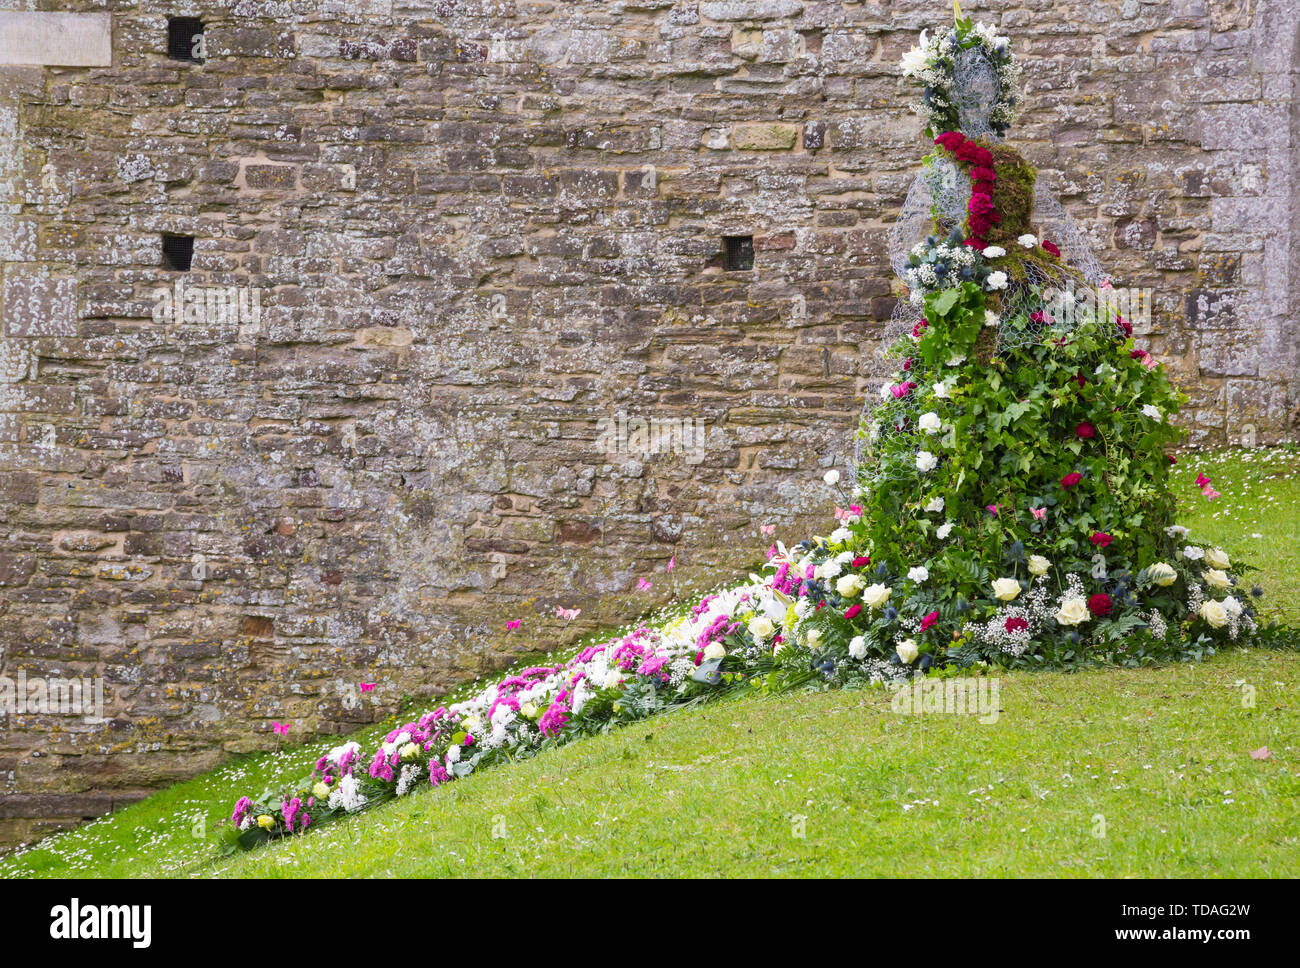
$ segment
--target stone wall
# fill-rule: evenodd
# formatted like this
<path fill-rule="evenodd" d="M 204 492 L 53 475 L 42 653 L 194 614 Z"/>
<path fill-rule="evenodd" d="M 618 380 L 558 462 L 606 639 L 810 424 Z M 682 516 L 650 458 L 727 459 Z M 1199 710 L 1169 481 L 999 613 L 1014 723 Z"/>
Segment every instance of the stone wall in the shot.
<path fill-rule="evenodd" d="M 821 527 L 834 499 L 818 477 L 844 457 L 878 362 L 872 354 L 897 292 L 886 262 L 887 233 L 925 146 L 895 64 L 942 3 L 427 0 L 12 3 L 12 7 L 111 14 L 111 67 L 0 66 L 0 452 L 5 540 L 0 547 L 0 672 L 106 678 L 108 723 L 18 714 L 0 718 L 0 835 L 13 840 L 101 811 L 238 751 L 269 746 L 272 719 L 293 723 L 293 737 L 352 727 L 528 650 L 554 646 L 761 558 L 760 523 L 794 534 Z M 1119 285 L 1152 287 L 1158 300 L 1146 337 L 1194 397 L 1187 418 L 1194 443 L 1289 437 L 1288 410 L 1295 407 L 1300 266 L 1291 247 L 1300 190 L 1293 178 L 1300 115 L 1293 89 L 1295 12 L 1279 1 L 968 3 L 1014 36 L 1025 66 L 1030 110 L 1013 135 L 1084 228 Z M 652 455 L 601 451 L 601 417 L 703 420 L 702 451 Z M 158 291 L 180 280 L 191 293 L 236 286 L 247 313 L 160 312 Z M 206 61 L 167 59 L 167 16 L 203 17 Z M 163 234 L 195 237 L 191 272 L 165 268 Z M 722 237 L 753 236 L 754 269 L 727 271 Z M 555 619 L 557 605 L 584 609 L 572 626 Z M 379 683 L 360 703 L 354 685 Z"/>

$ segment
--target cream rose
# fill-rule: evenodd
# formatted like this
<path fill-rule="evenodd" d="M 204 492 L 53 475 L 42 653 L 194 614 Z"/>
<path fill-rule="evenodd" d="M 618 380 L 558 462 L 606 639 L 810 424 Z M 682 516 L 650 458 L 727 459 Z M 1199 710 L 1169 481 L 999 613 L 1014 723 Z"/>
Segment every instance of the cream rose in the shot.
<path fill-rule="evenodd" d="M 1173 584 L 1177 579 L 1177 572 L 1167 563 L 1161 562 L 1152 565 L 1148 570 L 1148 575 L 1158 586 L 1167 587 Z"/>
<path fill-rule="evenodd" d="M 910 664 L 917 658 L 919 651 L 917 644 L 913 639 L 908 639 L 898 645 L 896 649 L 897 653 L 905 664 Z"/>
<path fill-rule="evenodd" d="M 1231 587 L 1231 583 L 1226 572 L 1218 569 L 1208 569 L 1203 573 L 1203 577 L 1207 585 L 1217 588 L 1224 589 Z"/>
<path fill-rule="evenodd" d="M 1207 564 L 1216 569 L 1225 569 L 1229 567 L 1231 563 L 1228 555 L 1219 548 L 1212 548 L 1205 551 L 1205 560 Z"/>
<path fill-rule="evenodd" d="M 764 641 L 769 638 L 774 634 L 775 629 L 772 621 L 765 616 L 756 616 L 749 621 L 747 628 L 753 638 L 757 641 Z"/>
<path fill-rule="evenodd" d="M 861 589 L 861 580 L 857 574 L 849 574 L 840 577 L 836 583 L 836 590 L 843 598 L 851 598 L 858 594 Z"/>
<path fill-rule="evenodd" d="M 1228 622 L 1228 613 L 1221 603 L 1212 599 L 1204 601 L 1199 610 L 1200 615 L 1211 627 L 1220 628 Z"/>
<path fill-rule="evenodd" d="M 1028 568 L 1031 574 L 1037 577 L 1046 574 L 1050 567 L 1050 561 L 1041 555 L 1031 555 L 1028 560 Z"/>
<path fill-rule="evenodd" d="M 995 597 L 999 600 L 1005 602 L 1013 601 L 1020 593 L 1021 587 L 1018 581 L 1012 578 L 1000 578 L 993 581 L 993 589 Z"/>
<path fill-rule="evenodd" d="M 1089 620 L 1090 615 L 1085 598 L 1073 596 L 1063 601 L 1055 616 L 1059 624 L 1072 626 L 1080 624 Z"/>
<path fill-rule="evenodd" d="M 725 646 L 718 642 L 711 642 L 703 651 L 703 660 L 710 660 L 723 658 L 726 654 Z"/>
<path fill-rule="evenodd" d="M 866 587 L 863 592 L 863 601 L 870 609 L 878 609 L 889 599 L 892 593 L 892 589 L 883 584 L 878 583 Z"/>
<path fill-rule="evenodd" d="M 819 646 L 822 636 L 822 631 L 818 629 L 811 629 L 806 632 L 805 640 L 807 645 L 810 649 L 815 649 Z"/>

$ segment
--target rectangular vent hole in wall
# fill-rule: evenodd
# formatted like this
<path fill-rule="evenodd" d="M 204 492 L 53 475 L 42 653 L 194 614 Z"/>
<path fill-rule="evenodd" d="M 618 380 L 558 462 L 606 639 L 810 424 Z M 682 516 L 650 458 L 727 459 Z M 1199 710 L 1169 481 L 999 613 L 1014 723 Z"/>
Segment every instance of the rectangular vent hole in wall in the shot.
<path fill-rule="evenodd" d="M 203 25 L 200 18 L 192 17 L 173 17 L 168 19 L 168 57 L 172 60 L 197 63 L 202 61 Z"/>
<path fill-rule="evenodd" d="M 191 268 L 193 256 L 194 238 L 190 236 L 164 234 L 162 238 L 163 260 L 166 268 L 175 271 L 188 272 Z"/>
<path fill-rule="evenodd" d="M 727 271 L 743 271 L 752 270 L 754 263 L 753 236 L 725 236 L 723 240 L 725 247 L 725 267 Z"/>

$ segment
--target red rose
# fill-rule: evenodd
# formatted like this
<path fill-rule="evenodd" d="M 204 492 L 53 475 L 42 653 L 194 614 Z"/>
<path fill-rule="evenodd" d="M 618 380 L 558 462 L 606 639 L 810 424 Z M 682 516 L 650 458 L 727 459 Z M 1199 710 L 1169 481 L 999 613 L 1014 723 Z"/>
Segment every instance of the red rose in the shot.
<path fill-rule="evenodd" d="M 861 612 L 862 608 L 861 604 L 855 604 L 844 612 L 844 619 L 852 619 Z"/>
<path fill-rule="evenodd" d="M 1019 617 L 1011 617 L 1005 620 L 1005 628 L 1008 633 L 1012 633 L 1024 630 L 1028 628 L 1029 624 L 1026 619 Z"/>
<path fill-rule="evenodd" d="M 1090 612 L 1097 617 L 1105 617 L 1111 614 L 1113 605 L 1110 596 L 1103 593 L 1099 593 L 1090 597 L 1087 604 Z"/>
<path fill-rule="evenodd" d="M 1108 533 L 1094 532 L 1089 539 L 1094 545 L 1100 548 L 1108 547 L 1112 543 L 1113 539 Z"/>
<path fill-rule="evenodd" d="M 853 559 L 851 563 L 853 568 L 858 568 L 868 566 L 871 560 L 869 556 L 858 556 Z"/>
<path fill-rule="evenodd" d="M 1060 481 L 1063 488 L 1068 489 L 1079 483 L 1082 479 L 1082 475 L 1077 472 L 1073 472 L 1063 477 Z"/>
<path fill-rule="evenodd" d="M 1043 239 L 1041 244 L 1044 249 L 1052 255 L 1059 258 L 1061 253 L 1058 247 L 1053 243 L 1045 239 Z"/>
<path fill-rule="evenodd" d="M 955 131 L 948 131 L 941 134 L 934 139 L 935 144 L 939 145 L 949 151 L 955 151 L 958 146 L 966 142 L 965 136 L 959 132 Z"/>
<path fill-rule="evenodd" d="M 964 141 L 952 151 L 959 161 L 970 163 L 979 161 L 980 156 L 979 152 L 981 151 L 979 146 L 969 141 Z"/>
<path fill-rule="evenodd" d="M 1075 429 L 1076 438 L 1085 439 L 1091 439 L 1095 437 L 1096 431 L 1094 426 L 1089 422 L 1085 421 L 1079 423 Z"/>
<path fill-rule="evenodd" d="M 994 164 L 994 159 L 990 150 L 979 145 L 975 145 L 975 154 L 974 161 L 978 166 L 987 167 L 992 167 Z"/>

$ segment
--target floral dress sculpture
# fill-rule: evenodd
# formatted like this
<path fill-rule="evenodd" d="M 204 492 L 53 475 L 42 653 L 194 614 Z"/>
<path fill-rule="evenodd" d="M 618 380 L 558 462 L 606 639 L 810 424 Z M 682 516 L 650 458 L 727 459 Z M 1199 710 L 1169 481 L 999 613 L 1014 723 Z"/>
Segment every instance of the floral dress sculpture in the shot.
<path fill-rule="evenodd" d="M 934 143 L 894 231 L 893 265 L 909 289 L 888 329 L 895 372 L 863 419 L 855 472 L 830 536 L 770 546 L 764 573 L 706 596 L 671 620 L 642 625 L 562 660 L 535 666 L 391 730 L 369 754 L 353 742 L 322 753 L 312 774 L 287 787 L 240 798 L 222 839 L 229 849 L 304 830 L 318 822 L 586 735 L 737 690 L 780 691 L 901 681 L 926 672 L 1109 662 L 1129 665 L 1198 657 L 1257 633 L 1251 597 L 1241 592 L 1241 568 L 1219 549 L 1195 545 L 1175 520 L 1168 449 L 1180 436 L 1171 422 L 1181 397 L 1106 297 L 1109 286 L 1070 218 L 1036 183 L 1034 169 L 1001 139 L 1015 114 L 1017 73 L 1008 41 L 984 26 L 964 20 L 907 54 L 903 71 L 924 86 L 920 105 Z"/>

